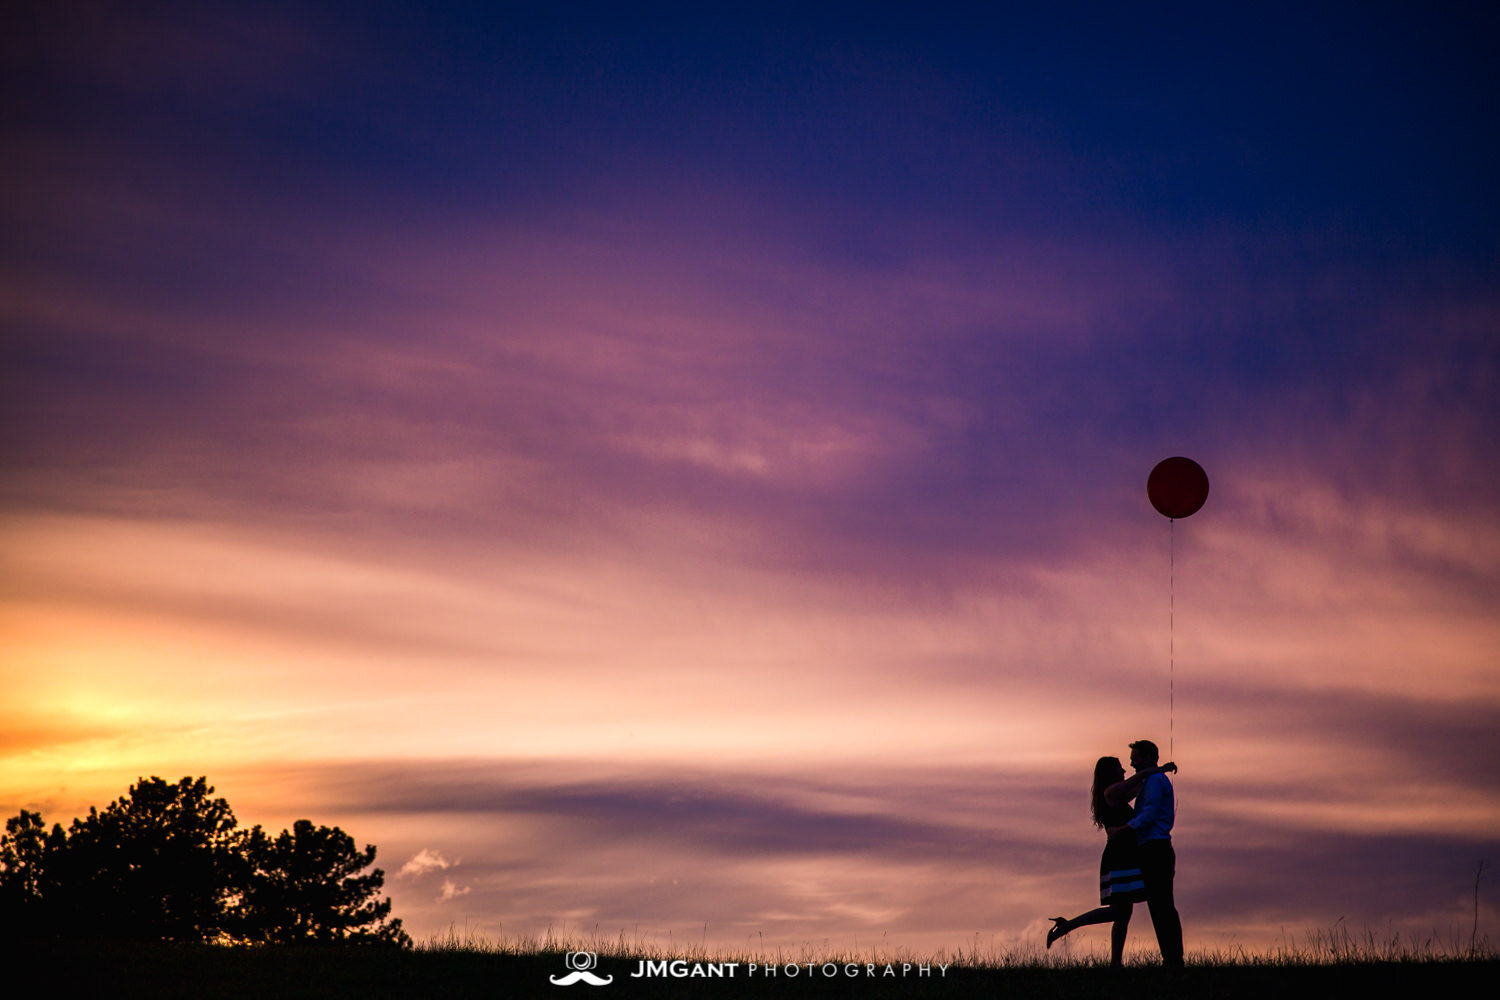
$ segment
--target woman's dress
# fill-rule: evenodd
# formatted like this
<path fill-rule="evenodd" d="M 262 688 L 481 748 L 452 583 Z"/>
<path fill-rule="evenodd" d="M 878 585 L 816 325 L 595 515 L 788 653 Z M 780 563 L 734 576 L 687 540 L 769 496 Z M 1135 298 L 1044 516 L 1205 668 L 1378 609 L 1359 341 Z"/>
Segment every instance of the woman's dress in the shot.
<path fill-rule="evenodd" d="M 1146 893 L 1138 856 L 1138 848 L 1132 830 L 1107 840 L 1101 859 L 1100 872 L 1100 903 L 1106 906 L 1117 903 L 1133 903 L 1146 900 Z M 1124 825 L 1133 817 L 1131 806 L 1122 804 L 1118 806 L 1105 805 L 1103 817 L 1106 828 Z"/>

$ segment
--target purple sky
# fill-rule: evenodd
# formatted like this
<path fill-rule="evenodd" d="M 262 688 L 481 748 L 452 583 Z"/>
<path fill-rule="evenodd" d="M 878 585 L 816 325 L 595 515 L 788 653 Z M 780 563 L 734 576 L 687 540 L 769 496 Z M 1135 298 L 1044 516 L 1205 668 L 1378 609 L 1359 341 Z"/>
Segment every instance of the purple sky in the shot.
<path fill-rule="evenodd" d="M 1193 6 L 1128 19 L 1114 8 L 845 10 L 575 7 L 565 14 L 459 5 L 322 6 L 42 3 L 3 15 L 0 480 L 0 805 L 65 821 L 147 775 L 207 774 L 245 823 L 336 822 L 379 849 L 399 915 L 421 936 L 457 924 L 508 935 L 566 926 L 676 940 L 941 946 L 1036 943 L 1049 915 L 1089 908 L 1102 836 L 1089 823 L 1086 790 L 1095 758 L 1149 736 L 1179 760 L 1179 899 L 1190 949 L 1266 943 L 1333 923 L 1420 936 L 1469 928 L 1476 862 L 1500 860 L 1494 757 L 1500 749 L 1497 204 L 1496 17 L 1484 7 L 1271 10 L 1212 16 Z M 1150 467 L 1175 453 L 1196 457 L 1214 482 L 1204 511 L 1175 525 L 1175 710 L 1169 720 L 1168 527 L 1143 496 Z M 1489 893 L 1480 931 L 1500 929 Z"/>

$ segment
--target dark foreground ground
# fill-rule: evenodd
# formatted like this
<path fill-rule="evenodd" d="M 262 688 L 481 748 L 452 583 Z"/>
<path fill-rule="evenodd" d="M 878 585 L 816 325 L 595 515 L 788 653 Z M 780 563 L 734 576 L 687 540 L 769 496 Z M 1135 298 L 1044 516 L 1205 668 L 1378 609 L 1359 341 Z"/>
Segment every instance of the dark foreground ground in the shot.
<path fill-rule="evenodd" d="M 601 957 L 596 974 L 615 977 L 608 986 L 553 986 L 548 977 L 567 974 L 561 954 L 509 955 L 456 952 L 399 952 L 350 948 L 308 949 L 246 949 L 107 946 L 28 947 L 7 963 L 7 979 L 33 968 L 39 983 L 26 996 L 279 998 L 460 997 L 697 997 L 999 998 L 1063 1000 L 1187 997 L 1287 1000 L 1302 996 L 1401 996 L 1425 1000 L 1488 994 L 1500 980 L 1500 960 L 1380 963 L 1354 962 L 1335 965 L 1192 965 L 1175 976 L 1158 967 L 1132 967 L 1120 972 L 1089 966 L 992 969 L 954 968 L 920 977 L 915 966 L 904 976 L 885 976 L 860 967 L 852 978 L 842 965 L 834 976 L 802 966 L 794 979 L 782 968 L 776 977 L 747 976 L 743 963 L 732 978 L 632 978 L 637 962 Z"/>

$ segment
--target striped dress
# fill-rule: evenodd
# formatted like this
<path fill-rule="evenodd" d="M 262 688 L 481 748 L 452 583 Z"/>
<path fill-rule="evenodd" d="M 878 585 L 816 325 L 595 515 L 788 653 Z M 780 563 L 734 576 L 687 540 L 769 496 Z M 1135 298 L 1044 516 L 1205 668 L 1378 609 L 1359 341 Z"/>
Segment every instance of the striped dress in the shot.
<path fill-rule="evenodd" d="M 1138 849 L 1133 833 L 1127 833 L 1106 842 L 1100 865 L 1100 905 L 1125 902 L 1130 903 L 1144 901 L 1146 897 L 1145 887 L 1139 862 Z M 1132 818 L 1133 812 L 1129 805 L 1105 806 L 1104 815 L 1105 827 L 1122 826 Z"/>

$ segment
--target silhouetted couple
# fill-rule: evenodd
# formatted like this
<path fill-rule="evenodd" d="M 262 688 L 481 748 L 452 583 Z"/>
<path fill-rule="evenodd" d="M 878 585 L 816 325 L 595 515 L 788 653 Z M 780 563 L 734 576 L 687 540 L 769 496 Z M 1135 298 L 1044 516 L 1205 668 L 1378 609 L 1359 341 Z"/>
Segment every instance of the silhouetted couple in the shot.
<path fill-rule="evenodd" d="M 1175 855 L 1170 837 L 1175 815 L 1173 788 L 1165 772 L 1178 770 L 1174 762 L 1158 766 L 1159 749 L 1149 740 L 1130 743 L 1130 762 L 1135 773 L 1127 779 L 1118 757 L 1103 757 L 1096 763 L 1092 789 L 1092 812 L 1095 825 L 1106 830 L 1107 840 L 1100 866 L 1100 906 L 1071 919 L 1056 916 L 1046 938 L 1046 947 L 1079 926 L 1111 922 L 1112 965 L 1122 966 L 1125 940 L 1134 902 L 1146 901 L 1165 966 L 1183 966 L 1182 928 L 1173 898 Z"/>

